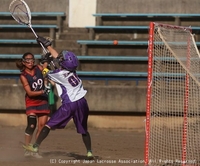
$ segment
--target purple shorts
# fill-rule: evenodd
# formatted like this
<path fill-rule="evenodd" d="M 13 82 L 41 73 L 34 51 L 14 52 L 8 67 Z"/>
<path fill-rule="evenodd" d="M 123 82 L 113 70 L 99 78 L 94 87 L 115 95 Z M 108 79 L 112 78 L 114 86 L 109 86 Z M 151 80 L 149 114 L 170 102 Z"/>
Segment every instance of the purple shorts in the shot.
<path fill-rule="evenodd" d="M 46 124 L 47 125 L 52 129 L 60 129 L 65 128 L 65 127 L 69 121 L 73 118 L 73 120 L 77 130 L 77 133 L 84 134 L 86 134 L 87 130 L 87 122 L 89 111 L 88 105 L 86 100 L 85 98 L 81 98 L 80 100 L 70 103 L 66 103 L 61 105 L 55 113 L 54 113 Z"/>

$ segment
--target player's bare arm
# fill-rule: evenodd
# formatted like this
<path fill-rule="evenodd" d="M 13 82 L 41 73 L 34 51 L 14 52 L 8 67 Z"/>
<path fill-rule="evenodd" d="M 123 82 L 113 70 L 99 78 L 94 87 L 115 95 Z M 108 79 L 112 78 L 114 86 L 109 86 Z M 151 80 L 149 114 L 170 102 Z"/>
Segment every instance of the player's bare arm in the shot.
<path fill-rule="evenodd" d="M 53 58 L 57 58 L 58 57 L 58 53 L 55 49 L 50 46 L 47 47 L 47 48 L 53 57 Z"/>
<path fill-rule="evenodd" d="M 39 96 L 40 95 L 44 93 L 43 90 L 37 91 L 32 91 L 26 78 L 22 75 L 21 74 L 20 79 L 24 89 L 29 97 Z"/>

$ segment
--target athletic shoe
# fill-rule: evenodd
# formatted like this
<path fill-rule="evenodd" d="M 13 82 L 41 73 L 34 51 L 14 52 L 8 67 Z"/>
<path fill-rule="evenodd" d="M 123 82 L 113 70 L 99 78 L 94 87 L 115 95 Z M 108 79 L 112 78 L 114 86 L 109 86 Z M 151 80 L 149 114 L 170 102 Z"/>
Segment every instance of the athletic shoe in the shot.
<path fill-rule="evenodd" d="M 43 158 L 39 153 L 31 152 L 31 156 L 35 158 Z"/>
<path fill-rule="evenodd" d="M 24 145 L 23 144 L 23 148 L 29 151 L 34 152 L 38 152 L 38 147 L 33 147 L 33 145 L 31 144 L 27 145 L 28 146 Z"/>
<path fill-rule="evenodd" d="M 26 157 L 30 157 L 32 152 L 25 149 L 24 150 L 24 156 Z M 23 145 L 23 147 L 25 146 L 27 145 Z M 28 144 L 31 145 L 33 144 Z"/>
<path fill-rule="evenodd" d="M 90 151 L 88 151 L 87 156 L 88 159 L 93 159 L 94 158 L 92 152 Z"/>
<path fill-rule="evenodd" d="M 24 156 L 26 157 L 30 157 L 32 152 L 27 150 L 24 150 Z"/>

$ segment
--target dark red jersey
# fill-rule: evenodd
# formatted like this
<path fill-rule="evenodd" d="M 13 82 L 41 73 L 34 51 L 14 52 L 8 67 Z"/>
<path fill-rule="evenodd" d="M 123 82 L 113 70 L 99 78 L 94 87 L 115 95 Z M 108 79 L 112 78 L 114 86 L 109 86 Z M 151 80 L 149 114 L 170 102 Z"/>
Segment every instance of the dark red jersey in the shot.
<path fill-rule="evenodd" d="M 39 67 L 38 66 L 34 66 L 34 74 L 32 75 L 24 71 L 23 70 L 22 74 L 27 80 L 32 91 L 42 91 L 40 90 L 44 89 L 44 81 L 42 73 Z M 26 107 L 35 106 L 44 105 L 42 104 L 47 104 L 48 102 L 48 96 L 45 94 L 39 95 L 41 96 L 29 97 L 26 93 L 25 97 Z"/>

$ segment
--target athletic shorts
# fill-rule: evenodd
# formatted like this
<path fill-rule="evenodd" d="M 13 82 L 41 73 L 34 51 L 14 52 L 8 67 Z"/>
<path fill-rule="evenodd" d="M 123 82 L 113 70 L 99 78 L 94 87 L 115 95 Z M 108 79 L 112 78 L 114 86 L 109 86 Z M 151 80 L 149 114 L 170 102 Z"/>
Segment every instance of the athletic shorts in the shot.
<path fill-rule="evenodd" d="M 49 105 L 47 104 L 49 103 L 37 106 L 30 106 L 26 108 L 26 114 L 29 115 L 33 113 L 37 115 L 41 114 L 46 115 L 44 114 L 48 115 L 50 112 Z"/>
<path fill-rule="evenodd" d="M 87 102 L 85 98 L 81 98 L 80 100 L 70 103 L 62 104 L 55 113 L 51 116 L 50 120 L 46 123 L 51 129 L 60 129 L 65 128 L 65 127 L 69 121 L 73 118 L 73 120 L 77 130 L 77 133 L 84 134 L 88 133 L 87 132 L 87 122 L 88 118 L 89 110 Z"/>

